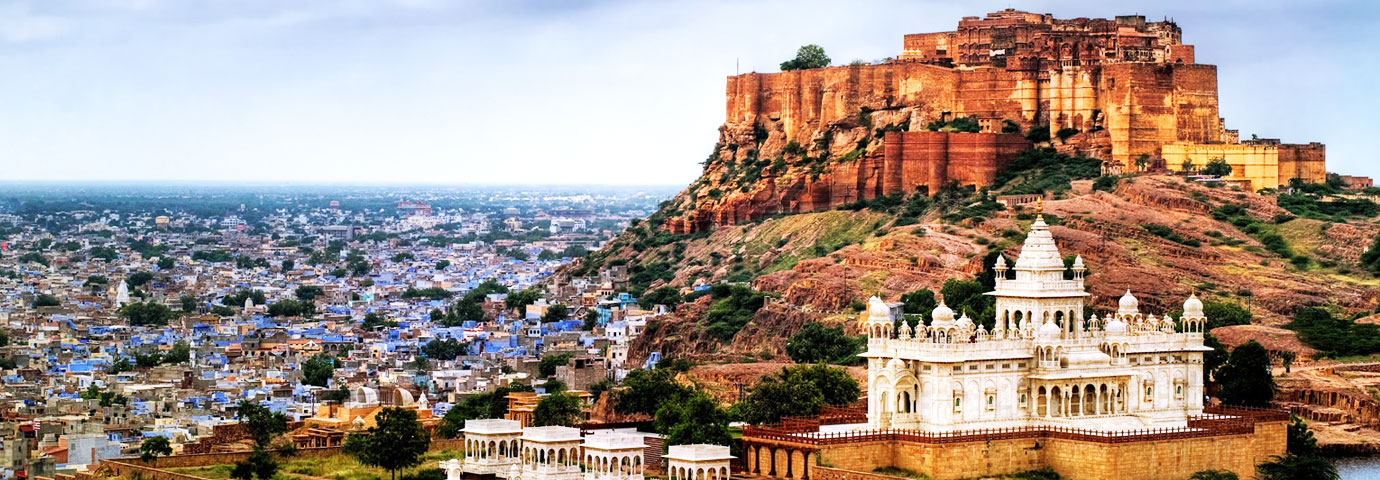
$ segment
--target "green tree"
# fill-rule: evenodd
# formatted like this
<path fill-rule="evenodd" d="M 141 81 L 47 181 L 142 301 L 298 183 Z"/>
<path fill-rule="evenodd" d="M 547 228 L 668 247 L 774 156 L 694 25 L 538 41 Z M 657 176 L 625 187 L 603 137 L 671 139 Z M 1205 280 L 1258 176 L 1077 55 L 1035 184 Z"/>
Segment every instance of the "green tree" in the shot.
<path fill-rule="evenodd" d="M 1208 161 L 1201 171 L 1202 174 L 1223 177 L 1230 176 L 1233 170 L 1232 166 L 1223 158 L 1213 158 Z"/>
<path fill-rule="evenodd" d="M 542 296 L 535 286 L 515 293 L 510 293 L 505 300 L 505 307 L 509 310 L 516 310 L 520 311 L 528 305 L 536 302 Z"/>
<path fill-rule="evenodd" d="M 597 310 L 593 309 L 590 309 L 586 311 L 583 321 L 582 330 L 587 331 L 592 331 L 598 324 L 599 314 Z"/>
<path fill-rule="evenodd" d="M 333 376 L 335 365 L 335 358 L 322 354 L 317 354 L 302 364 L 303 377 L 302 384 L 324 387 L 328 386 L 330 380 Z"/>
<path fill-rule="evenodd" d="M 1257 480 L 1336 480 L 1340 478 L 1336 469 L 1332 462 L 1320 456 L 1304 456 L 1289 454 L 1288 455 L 1271 457 L 1271 461 L 1257 465 Z"/>
<path fill-rule="evenodd" d="M 299 285 L 294 291 L 294 296 L 299 300 L 305 302 L 313 302 L 318 297 L 323 296 L 325 292 L 320 286 L 310 285 Z"/>
<path fill-rule="evenodd" d="M 55 296 L 48 294 L 40 294 L 35 297 L 33 304 L 34 308 L 57 306 L 59 306 L 63 303 Z"/>
<path fill-rule="evenodd" d="M 1360 266 L 1373 275 L 1380 275 L 1380 234 L 1378 234 L 1372 242 L 1369 248 L 1363 254 L 1360 259 Z"/>
<path fill-rule="evenodd" d="M 194 296 L 187 294 L 182 294 L 179 298 L 180 307 L 183 312 L 192 312 L 196 307 L 196 299 Z"/>
<path fill-rule="evenodd" d="M 185 341 L 177 341 L 174 345 L 162 358 L 162 363 L 167 364 L 176 364 L 185 363 L 190 361 L 190 345 Z"/>
<path fill-rule="evenodd" d="M 172 257 L 164 257 L 160 258 L 156 265 L 160 271 L 163 271 L 171 269 L 175 267 L 175 261 Z"/>
<path fill-rule="evenodd" d="M 246 299 L 251 299 L 254 305 L 264 305 L 266 302 L 266 296 L 262 291 L 249 289 L 242 289 L 233 294 L 222 297 L 221 302 L 224 305 L 237 308 L 243 306 Z"/>
<path fill-rule="evenodd" d="M 653 415 L 666 403 L 674 403 L 681 402 L 692 394 L 693 390 L 677 382 L 674 373 L 667 369 L 658 368 L 651 370 L 637 369 L 628 373 L 623 382 L 623 389 L 614 392 L 614 407 L 617 412 L 627 414 L 637 413 Z"/>
<path fill-rule="evenodd" d="M 124 305 L 118 312 L 118 315 L 126 319 L 131 326 L 153 325 L 160 326 L 165 326 L 175 315 L 171 309 L 161 303 L 153 302 L 137 302 Z"/>
<path fill-rule="evenodd" d="M 1190 159 L 1185 159 L 1181 165 L 1181 170 L 1185 172 L 1194 172 L 1195 168 L 1194 162 Z"/>
<path fill-rule="evenodd" d="M 931 289 L 927 288 L 904 294 L 899 299 L 904 305 L 903 309 L 905 313 L 922 315 L 928 317 L 937 306 L 935 294 Z"/>
<path fill-rule="evenodd" d="M 798 363 L 827 363 L 843 365 L 856 363 L 860 357 L 856 356 L 862 348 L 866 341 L 864 337 L 847 335 L 841 326 L 826 326 L 818 321 L 807 324 L 787 341 L 785 350 L 792 360 Z"/>
<path fill-rule="evenodd" d="M 1204 365 L 1203 372 L 1205 385 L 1215 375 L 1217 370 L 1226 362 L 1230 355 L 1228 348 L 1210 333 L 1204 333 L 1204 346 L 1214 349 L 1208 352 L 1204 352 Z"/>
<path fill-rule="evenodd" d="M 1266 349 L 1254 340 L 1233 348 L 1227 362 L 1217 371 L 1217 379 L 1222 388 L 1218 396 L 1224 404 L 1257 407 L 1268 407 L 1274 398 L 1276 387 L 1270 369 L 1270 361 Z"/>
<path fill-rule="evenodd" d="M 665 305 L 669 308 L 673 308 L 684 300 L 678 288 L 670 286 L 665 286 L 645 293 L 639 300 L 639 304 L 649 307 L 656 305 Z"/>
<path fill-rule="evenodd" d="M 569 315 L 569 309 L 563 304 L 556 303 L 548 307 L 541 319 L 545 322 L 554 322 L 566 320 Z"/>
<path fill-rule="evenodd" d="M 449 260 L 440 260 L 435 264 L 434 269 L 437 270 L 444 270 L 452 264 Z"/>
<path fill-rule="evenodd" d="M 733 440 L 728 428 L 729 420 L 728 413 L 711 398 L 703 393 L 698 393 L 683 401 L 664 403 L 655 415 L 654 425 L 657 431 L 663 435 L 667 444 L 674 445 L 704 444 L 725 445 L 731 444 Z"/>
<path fill-rule="evenodd" d="M 315 306 L 313 303 L 300 301 L 290 298 L 286 298 L 275 302 L 269 305 L 266 313 L 270 316 L 274 317 L 285 316 L 298 316 L 309 317 L 315 313 Z"/>
<path fill-rule="evenodd" d="M 157 456 L 167 456 L 173 453 L 171 446 L 167 438 L 162 436 L 155 436 L 142 441 L 138 450 L 140 459 L 145 462 L 153 464 Z"/>
<path fill-rule="evenodd" d="M 557 393 L 544 396 L 538 402 L 532 413 L 533 426 L 549 426 L 556 425 L 561 426 L 574 427 L 578 425 L 583 413 L 579 401 L 575 396 L 563 393 Z"/>
<path fill-rule="evenodd" d="M 389 407 L 382 410 L 376 417 L 377 425 L 361 433 L 351 434 L 347 439 L 343 449 L 345 453 L 354 457 L 362 464 L 379 467 L 390 472 L 390 476 L 395 480 L 398 470 L 415 466 L 421 464 L 421 457 L 429 449 L 431 441 L 430 435 L 417 419 L 416 410 Z"/>
<path fill-rule="evenodd" d="M 270 480 L 274 478 L 278 469 L 278 463 L 265 448 L 256 445 L 246 460 L 235 463 L 230 473 L 230 478 L 238 480 L 252 480 L 256 477 L 260 480 Z"/>
<path fill-rule="evenodd" d="M 556 368 L 559 366 L 566 365 L 573 356 L 573 353 L 555 353 L 542 356 L 538 363 L 540 377 L 549 377 L 555 374 Z"/>
<path fill-rule="evenodd" d="M 832 60 L 827 56 L 823 48 L 814 44 L 810 44 L 800 47 L 797 51 L 795 58 L 781 63 L 779 68 L 783 71 L 787 71 L 828 67 Z"/>
<path fill-rule="evenodd" d="M 112 375 L 118 374 L 124 372 L 133 371 L 133 366 L 126 357 L 118 357 L 107 370 L 107 374 Z"/>
<path fill-rule="evenodd" d="M 1316 438 L 1302 418 L 1297 416 L 1291 415 L 1291 422 L 1287 430 L 1287 453 L 1294 455 L 1313 456 L 1320 455 L 1321 451 L 1317 445 Z"/>
<path fill-rule="evenodd" d="M 258 403 L 247 400 L 241 400 L 237 405 L 237 417 L 256 445 L 261 448 L 267 448 L 275 437 L 287 432 L 287 416 L 282 413 L 272 411 Z"/>
<path fill-rule="evenodd" d="M 820 364 L 788 367 L 774 375 L 764 377 L 737 406 L 741 418 L 748 423 L 757 424 L 774 423 L 787 416 L 817 416 L 822 406 L 827 405 L 841 406 L 851 404 L 858 399 L 860 392 L 857 382 L 850 377 L 844 369 Z"/>
<path fill-rule="evenodd" d="M 133 274 L 126 278 L 126 282 L 130 288 L 134 288 L 142 286 L 149 283 L 153 278 L 153 273 L 140 271 Z"/>
<path fill-rule="evenodd" d="M 291 259 L 285 259 L 280 263 L 280 267 L 282 271 L 286 272 L 295 269 L 295 262 Z"/>
<path fill-rule="evenodd" d="M 1239 480 L 1238 475 L 1233 472 L 1226 470 L 1205 470 L 1193 473 L 1189 478 L 1189 480 Z"/>
<path fill-rule="evenodd" d="M 524 384 L 511 384 L 489 392 L 466 397 L 453 407 L 444 415 L 440 424 L 437 428 L 437 435 L 443 438 L 455 438 L 459 436 L 465 420 L 484 418 L 502 418 L 507 412 L 508 405 L 507 394 L 514 392 L 529 392 L 533 391 L 532 387 Z"/>
<path fill-rule="evenodd" d="M 1139 171 L 1143 171 L 1147 169 L 1151 162 L 1151 158 L 1149 154 L 1145 154 L 1143 153 L 1136 158 L 1135 163 L 1136 166 Z"/>

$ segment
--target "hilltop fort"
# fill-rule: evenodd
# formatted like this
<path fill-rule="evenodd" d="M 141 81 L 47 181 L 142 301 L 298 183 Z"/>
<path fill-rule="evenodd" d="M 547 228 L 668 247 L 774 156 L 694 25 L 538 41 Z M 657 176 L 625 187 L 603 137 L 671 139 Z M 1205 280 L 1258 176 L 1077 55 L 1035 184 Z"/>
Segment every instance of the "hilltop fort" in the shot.
<path fill-rule="evenodd" d="M 778 214 L 818 211 L 859 200 L 925 189 L 932 193 L 949 182 L 984 187 L 1021 151 L 1048 141 L 1062 152 L 1101 159 L 1104 173 L 1200 167 L 1220 157 L 1233 167 L 1227 179 L 1251 190 L 1284 186 L 1294 178 L 1312 184 L 1325 180 L 1325 147 L 1320 143 L 1288 144 L 1275 139 L 1240 139 L 1219 114 L 1216 66 L 1196 63 L 1194 46 L 1182 44 L 1182 30 L 1171 20 L 1152 22 L 1139 15 L 1102 19 L 1066 19 L 1008 9 L 981 17 L 963 17 L 955 31 L 904 35 L 900 55 L 885 62 L 732 76 L 726 84 L 726 119 L 713 154 L 705 163 L 706 175 L 677 200 L 681 215 L 666 224 L 672 232 L 686 233 Z M 976 122 L 976 128 L 953 131 L 942 127 L 955 121 Z"/>

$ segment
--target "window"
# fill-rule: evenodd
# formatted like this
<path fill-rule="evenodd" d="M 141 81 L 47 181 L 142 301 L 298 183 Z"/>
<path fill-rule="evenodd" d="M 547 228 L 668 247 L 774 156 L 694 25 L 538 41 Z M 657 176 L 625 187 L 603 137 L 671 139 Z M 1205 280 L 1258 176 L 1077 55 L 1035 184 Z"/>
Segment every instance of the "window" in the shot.
<path fill-rule="evenodd" d="M 953 400 L 953 412 L 958 413 L 962 411 L 962 397 L 956 395 Z"/>
<path fill-rule="evenodd" d="M 1149 385 L 1145 385 L 1145 396 L 1144 401 L 1149 402 L 1153 402 L 1153 386 Z"/>
<path fill-rule="evenodd" d="M 1027 394 L 1022 392 L 1019 396 L 1019 407 L 1024 408 L 1027 406 Z"/>
<path fill-rule="evenodd" d="M 1175 400 L 1183 400 L 1183 384 L 1176 384 L 1175 389 Z"/>
<path fill-rule="evenodd" d="M 995 410 L 995 394 L 988 394 L 986 398 L 986 409 L 989 411 Z"/>
<path fill-rule="evenodd" d="M 1001 366 L 1002 369 L 1009 369 L 1011 368 L 1011 364 L 1009 363 L 1003 363 Z"/>

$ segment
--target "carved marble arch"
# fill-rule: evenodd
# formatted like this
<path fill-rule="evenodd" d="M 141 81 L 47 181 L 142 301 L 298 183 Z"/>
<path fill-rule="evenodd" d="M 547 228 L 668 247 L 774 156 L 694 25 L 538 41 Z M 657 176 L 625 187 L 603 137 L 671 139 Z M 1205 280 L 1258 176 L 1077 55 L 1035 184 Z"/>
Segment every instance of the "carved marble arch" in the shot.
<path fill-rule="evenodd" d="M 895 411 L 898 413 L 914 413 L 916 409 L 916 403 L 918 399 L 918 384 L 914 376 L 910 375 L 905 375 L 898 378 L 895 382 L 891 391 L 895 398 Z"/>

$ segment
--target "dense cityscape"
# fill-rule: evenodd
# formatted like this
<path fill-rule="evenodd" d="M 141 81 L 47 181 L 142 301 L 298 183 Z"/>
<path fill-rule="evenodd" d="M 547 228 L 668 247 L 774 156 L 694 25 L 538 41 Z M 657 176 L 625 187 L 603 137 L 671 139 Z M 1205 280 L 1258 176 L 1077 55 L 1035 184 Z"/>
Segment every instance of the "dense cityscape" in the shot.
<path fill-rule="evenodd" d="M 104 195 L 98 186 L 60 186 L 11 188 L 0 206 L 0 333 L 5 429 L 0 434 L 6 475 L 44 476 L 125 455 L 147 438 L 161 435 L 185 452 L 210 451 L 217 426 L 235 423 L 238 402 L 250 400 L 292 421 L 324 425 L 295 439 L 304 446 L 338 445 L 347 413 L 321 406 L 366 398 L 415 407 L 430 428 L 464 397 L 511 384 L 534 385 L 536 392 L 598 390 L 626 374 L 626 343 L 655 312 L 638 304 L 617 268 L 552 289 L 541 284 L 554 270 L 610 240 L 633 220 L 646 216 L 669 191 L 607 188 L 605 193 L 573 193 L 576 189 L 387 190 L 387 194 L 337 188 L 151 187 Z M 539 359 L 566 358 L 560 366 Z"/>

